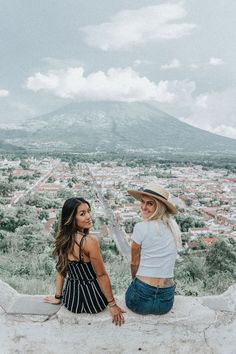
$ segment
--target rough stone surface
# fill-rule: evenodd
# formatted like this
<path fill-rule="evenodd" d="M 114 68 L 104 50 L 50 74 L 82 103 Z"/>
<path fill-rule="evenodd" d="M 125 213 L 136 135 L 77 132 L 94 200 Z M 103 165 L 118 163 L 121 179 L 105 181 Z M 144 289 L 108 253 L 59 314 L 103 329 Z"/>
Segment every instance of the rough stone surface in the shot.
<path fill-rule="evenodd" d="M 221 295 L 213 296 L 205 296 L 201 298 L 200 298 L 203 305 L 205 305 L 214 310 L 226 311 L 231 312 L 236 312 L 236 295 L 235 297 L 236 291 L 236 284 L 234 284 L 225 292 Z"/>
<path fill-rule="evenodd" d="M 7 308 L 16 297 L 18 293 L 10 286 L 6 283 L 0 280 L 0 307 L 6 310 Z"/>
<path fill-rule="evenodd" d="M 7 313 L 10 314 L 18 314 L 39 315 L 43 315 L 50 316 L 54 314 L 58 311 L 61 306 L 59 305 L 54 305 L 46 303 L 43 302 L 43 300 L 44 296 L 36 295 L 22 295 L 20 296 L 18 295 L 7 308 Z"/>
<path fill-rule="evenodd" d="M 5 312 L 3 308 L 0 307 L 0 315 L 4 313 Z"/>
<path fill-rule="evenodd" d="M 97 315 L 81 314 L 74 314 L 62 307 L 53 316 L 9 314 L 0 310 L 0 354 L 22 353 L 27 354 L 31 353 L 36 354 L 88 353 L 95 354 L 106 353 L 116 354 L 121 353 L 130 354 L 134 353 L 187 354 L 236 354 L 236 314 L 232 307 L 235 300 L 236 287 L 234 286 L 220 296 L 204 297 L 200 298 L 177 296 L 174 306 L 171 312 L 163 316 L 143 316 L 137 315 L 125 308 L 123 295 L 117 300 L 126 310 L 124 327 L 117 327 L 112 324 L 109 309 Z M 222 311 L 222 305 L 223 301 L 228 304 Z M 0 297 L 3 290 L 0 289 Z M 221 299 L 216 302 L 217 297 Z"/>

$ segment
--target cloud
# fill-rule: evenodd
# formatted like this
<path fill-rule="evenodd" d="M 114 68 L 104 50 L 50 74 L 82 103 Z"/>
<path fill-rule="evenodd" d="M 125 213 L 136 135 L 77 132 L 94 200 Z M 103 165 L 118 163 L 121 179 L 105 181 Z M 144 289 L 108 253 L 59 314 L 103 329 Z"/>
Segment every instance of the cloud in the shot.
<path fill-rule="evenodd" d="M 222 124 L 219 126 L 212 130 L 216 134 L 221 135 L 231 138 L 236 139 L 236 127 L 228 126 L 227 126 L 223 124 Z"/>
<path fill-rule="evenodd" d="M 236 94 L 236 88 L 229 88 L 225 90 L 220 92 L 206 92 L 199 95 L 195 98 L 193 98 L 191 106 L 191 112 L 186 118 L 180 119 L 196 127 L 207 130 L 213 133 L 236 139 L 236 102 L 235 98 Z"/>
<path fill-rule="evenodd" d="M 203 94 L 202 94 L 198 96 L 197 96 L 195 101 L 196 107 L 199 107 L 207 109 L 207 105 L 208 95 L 207 93 Z"/>
<path fill-rule="evenodd" d="M 9 91 L 4 89 L 0 89 L 0 97 L 5 97 L 9 96 Z"/>
<path fill-rule="evenodd" d="M 148 65 L 152 64 L 152 61 L 145 59 L 136 59 L 135 61 L 134 59 L 133 66 L 136 67 L 142 65 Z"/>
<path fill-rule="evenodd" d="M 167 3 L 158 5 L 145 7 L 134 10 L 124 10 L 111 17 L 110 21 L 97 25 L 92 25 L 81 28 L 81 30 L 85 35 L 85 40 L 87 44 L 93 47 L 97 47 L 105 51 L 110 50 L 115 50 L 128 49 L 133 45 L 138 45 L 150 42 L 168 40 L 180 38 L 184 36 L 189 35 L 196 26 L 195 24 L 186 23 L 179 21 L 188 15 L 182 3 L 174 4 Z"/>
<path fill-rule="evenodd" d="M 173 59 L 170 63 L 164 64 L 161 66 L 161 70 L 166 70 L 178 68 L 181 66 L 180 61 L 177 59 Z"/>
<path fill-rule="evenodd" d="M 81 101 L 85 100 L 100 101 L 98 100 L 111 101 L 124 101 L 128 102 L 139 101 L 155 101 L 165 103 L 187 102 L 190 98 L 192 93 L 195 89 L 195 82 L 187 80 L 180 81 L 176 80 L 170 81 L 166 80 L 162 80 L 156 83 L 141 75 L 136 71 L 129 67 L 125 68 L 110 68 L 107 72 L 99 71 L 91 73 L 86 76 L 82 67 L 76 67 L 59 70 L 51 70 L 44 74 L 39 72 L 28 78 L 26 82 L 26 87 L 34 92 L 43 91 L 65 99 L 72 99 Z"/>
<path fill-rule="evenodd" d="M 224 61 L 220 58 L 215 57 L 211 57 L 209 60 L 209 64 L 208 62 L 209 65 L 218 66 L 224 64 Z"/>
<path fill-rule="evenodd" d="M 205 67 L 212 66 L 219 66 L 224 64 L 224 62 L 222 58 L 212 57 L 211 56 L 207 62 L 195 63 L 191 63 L 189 66 L 190 69 L 194 70 Z"/>
<path fill-rule="evenodd" d="M 140 76 L 140 74 L 129 67 L 125 68 L 110 68 L 107 72 L 98 71 L 85 76 L 83 67 L 76 67 L 60 70 L 54 70 L 48 71 L 45 75 L 39 72 L 28 78 L 26 82 L 26 87 L 31 90 L 37 92 L 42 90 L 62 98 L 67 98 L 79 100 L 91 100 L 124 101 L 130 102 L 135 101 L 145 101 L 152 100 L 160 102 L 173 102 L 177 99 L 176 90 L 182 91 L 184 88 L 177 84 L 177 81 L 161 81 L 157 84 L 151 81 L 146 76 Z"/>
<path fill-rule="evenodd" d="M 193 94 L 196 89 L 196 85 L 195 81 L 189 80 L 175 80 L 171 81 L 168 81 L 169 85 L 168 84 L 168 89 L 175 94 L 175 101 L 169 102 L 172 103 L 176 106 L 177 105 L 180 107 L 193 104 L 192 103 L 193 98 Z"/>
<path fill-rule="evenodd" d="M 197 70 L 200 66 L 200 64 L 192 63 L 189 65 L 190 69 L 195 70 Z"/>
<path fill-rule="evenodd" d="M 1 128 L 5 127 L 9 127 L 12 123 L 14 125 L 19 123 L 20 124 L 30 117 L 35 116 L 39 114 L 39 112 L 36 112 L 31 100 L 29 104 L 25 102 L 23 97 L 21 96 L 17 96 L 13 94 L 11 98 L 6 100 L 2 99 L 1 101 L 0 108 L 0 124 Z M 47 113 L 48 109 L 43 112 L 43 113 Z"/>

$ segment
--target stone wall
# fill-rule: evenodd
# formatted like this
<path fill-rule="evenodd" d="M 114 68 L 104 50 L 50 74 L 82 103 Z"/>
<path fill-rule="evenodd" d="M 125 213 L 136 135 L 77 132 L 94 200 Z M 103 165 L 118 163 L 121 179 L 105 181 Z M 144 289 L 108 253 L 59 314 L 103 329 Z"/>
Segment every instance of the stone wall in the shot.
<path fill-rule="evenodd" d="M 39 354 L 89 353 L 93 354 L 108 353 L 114 354 L 123 353 L 131 354 L 136 353 L 190 354 L 194 353 L 205 354 L 236 354 L 236 284 L 232 286 L 224 293 L 218 296 L 192 297 L 176 296 L 175 304 L 171 312 L 162 316 L 143 316 L 134 314 L 125 307 L 123 295 L 117 298 L 119 303 L 126 310 L 125 323 L 122 327 L 117 327 L 112 324 L 109 309 L 98 315 L 80 314 L 76 315 L 68 311 L 62 306 L 56 306 L 43 303 L 43 296 L 20 295 L 7 284 L 0 280 L 0 354 L 23 353 Z"/>

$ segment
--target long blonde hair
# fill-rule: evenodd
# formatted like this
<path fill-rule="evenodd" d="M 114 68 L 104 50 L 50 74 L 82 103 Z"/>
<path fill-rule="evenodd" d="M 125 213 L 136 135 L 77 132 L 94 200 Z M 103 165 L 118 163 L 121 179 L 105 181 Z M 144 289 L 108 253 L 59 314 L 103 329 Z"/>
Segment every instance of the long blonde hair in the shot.
<path fill-rule="evenodd" d="M 150 220 L 159 220 L 161 221 L 169 227 L 173 236 L 177 249 L 180 250 L 182 249 L 182 245 L 181 232 L 177 223 L 174 218 L 172 214 L 168 212 L 168 210 L 165 204 L 160 201 L 156 199 L 154 199 L 156 204 L 156 209 L 152 215 L 147 219 Z"/>

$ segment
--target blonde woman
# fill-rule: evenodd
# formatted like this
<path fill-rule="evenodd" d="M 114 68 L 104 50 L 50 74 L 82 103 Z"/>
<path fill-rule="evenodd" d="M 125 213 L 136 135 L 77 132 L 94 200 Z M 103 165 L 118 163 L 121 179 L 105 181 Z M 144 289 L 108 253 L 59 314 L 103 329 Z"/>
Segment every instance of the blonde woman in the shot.
<path fill-rule="evenodd" d="M 131 272 L 133 280 L 126 292 L 126 304 L 128 308 L 134 312 L 141 314 L 154 314 L 159 315 L 164 314 L 170 311 L 174 302 L 175 284 L 173 279 L 174 275 L 174 267 L 177 255 L 177 251 L 181 248 L 181 237 L 179 228 L 173 216 L 177 211 L 176 207 L 169 201 L 169 194 L 167 190 L 156 184 L 152 183 L 141 190 L 128 190 L 129 194 L 140 201 L 140 210 L 144 220 L 135 225 L 132 237 L 131 254 Z"/>

